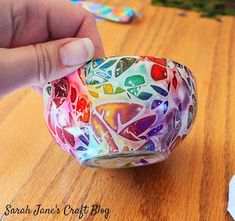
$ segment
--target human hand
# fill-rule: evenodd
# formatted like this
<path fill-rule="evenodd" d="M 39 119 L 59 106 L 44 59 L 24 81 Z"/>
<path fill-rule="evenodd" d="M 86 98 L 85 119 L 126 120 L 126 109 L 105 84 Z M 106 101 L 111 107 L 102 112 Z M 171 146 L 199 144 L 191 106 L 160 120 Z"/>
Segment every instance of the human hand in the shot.
<path fill-rule="evenodd" d="M 23 0 L 19 1 L 11 0 L 0 0 L 0 93 L 1 97 L 12 91 L 25 86 L 33 86 L 39 89 L 45 83 L 62 77 L 76 70 L 86 62 L 94 57 L 96 58 L 105 56 L 102 44 L 96 25 L 95 17 L 80 6 L 72 4 L 69 0 Z"/>

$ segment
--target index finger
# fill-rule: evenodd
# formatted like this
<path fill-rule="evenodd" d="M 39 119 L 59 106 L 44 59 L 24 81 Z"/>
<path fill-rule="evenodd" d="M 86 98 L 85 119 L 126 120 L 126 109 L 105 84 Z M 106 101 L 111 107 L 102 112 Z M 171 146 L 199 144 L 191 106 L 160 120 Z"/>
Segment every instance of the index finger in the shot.
<path fill-rule="evenodd" d="M 102 42 L 96 25 L 96 21 L 94 16 L 89 12 L 83 8 L 79 5 L 75 5 L 68 1 L 59 2 L 55 0 L 50 0 L 50 3 L 44 3 L 48 14 L 48 20 L 49 30 L 51 34 L 52 39 L 55 39 L 69 37 L 90 38 L 94 44 L 95 50 L 95 56 L 96 58 L 104 56 L 104 51 Z M 44 0 L 41 1 L 45 2 Z"/>
<path fill-rule="evenodd" d="M 36 1 L 32 0 L 27 0 L 15 2 L 14 0 L 11 1 L 12 7 L 12 34 L 15 33 L 12 37 L 11 47 L 16 47 L 45 42 L 51 40 L 55 40 L 65 38 L 76 37 L 81 38 L 85 37 L 91 39 L 94 45 L 95 49 L 95 56 L 96 58 L 104 56 L 104 51 L 102 42 L 97 28 L 96 23 L 94 16 L 79 5 L 71 3 L 69 0 L 47 0 L 49 1 L 41 0 Z"/>

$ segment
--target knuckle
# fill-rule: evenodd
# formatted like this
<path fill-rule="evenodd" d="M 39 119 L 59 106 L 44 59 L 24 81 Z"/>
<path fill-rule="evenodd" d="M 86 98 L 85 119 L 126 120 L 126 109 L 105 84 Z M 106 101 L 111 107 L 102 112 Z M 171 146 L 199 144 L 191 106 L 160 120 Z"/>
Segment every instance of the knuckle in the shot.
<path fill-rule="evenodd" d="M 48 81 L 52 72 L 52 67 L 50 58 L 47 47 L 43 44 L 39 44 L 41 43 L 37 44 L 34 47 L 36 53 L 37 63 L 38 70 L 37 75 L 39 84 L 43 84 Z"/>

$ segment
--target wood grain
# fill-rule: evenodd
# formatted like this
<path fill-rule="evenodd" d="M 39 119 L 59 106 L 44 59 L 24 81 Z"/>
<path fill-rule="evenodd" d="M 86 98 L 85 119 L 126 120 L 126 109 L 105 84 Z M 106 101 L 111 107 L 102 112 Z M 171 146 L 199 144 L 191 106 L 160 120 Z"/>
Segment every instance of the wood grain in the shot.
<path fill-rule="evenodd" d="M 108 220 L 165 221 L 192 221 L 196 220 L 205 221 L 219 221 L 232 220 L 226 210 L 227 202 L 228 183 L 235 171 L 235 156 L 234 152 L 235 144 L 235 69 L 234 65 L 235 57 L 235 18 L 229 17 L 223 17 L 222 22 L 200 17 L 197 13 L 191 12 L 185 17 L 176 16 L 179 10 L 167 8 L 151 6 L 150 1 L 134 0 L 125 1 L 116 0 L 110 1 L 106 0 L 101 2 L 119 6 L 131 6 L 139 10 L 143 15 L 142 19 L 130 25 L 124 25 L 107 22 L 97 22 L 105 47 L 106 55 L 149 55 L 170 58 L 186 65 L 194 72 L 197 82 L 199 105 L 196 121 L 192 131 L 185 141 L 177 147 L 168 160 L 161 163 L 141 168 L 136 168 L 117 170 L 111 170 L 87 168 L 80 166 L 76 160 L 58 147 L 50 135 L 44 123 L 41 98 L 28 88 L 16 92 L 0 100 L 0 215 L 0 220 L 34 220 L 79 220 L 78 214 L 65 216 L 64 214 L 35 216 L 29 215 L 17 215 L 3 216 L 7 203 L 15 207 L 24 207 L 28 204 L 32 209 L 38 204 L 51 208 L 56 206 L 62 209 L 68 204 L 75 208 L 79 207 L 83 204 L 90 206 L 97 203 L 111 211 Z M 87 216 L 80 220 L 105 220 L 104 215 L 98 214 L 94 216 Z"/>

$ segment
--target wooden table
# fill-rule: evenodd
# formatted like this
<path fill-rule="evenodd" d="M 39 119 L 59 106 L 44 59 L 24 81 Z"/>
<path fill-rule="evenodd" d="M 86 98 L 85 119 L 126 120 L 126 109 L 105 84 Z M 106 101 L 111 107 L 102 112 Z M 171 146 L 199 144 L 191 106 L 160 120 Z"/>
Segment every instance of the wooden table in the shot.
<path fill-rule="evenodd" d="M 120 6 L 128 5 L 135 8 L 143 14 L 143 18 L 138 22 L 128 25 L 117 24 L 103 21 L 98 23 L 107 55 L 151 55 L 170 58 L 178 61 L 189 67 L 195 74 L 197 81 L 199 105 L 196 121 L 192 131 L 185 141 L 177 147 L 169 159 L 161 163 L 141 168 L 137 168 L 114 170 L 96 169 L 80 166 L 76 160 L 58 147 L 49 133 L 44 122 L 42 108 L 42 98 L 36 94 L 29 88 L 23 89 L 11 94 L 0 101 L 0 213 L 3 220 L 79 220 L 79 214 L 64 215 L 63 210 L 66 205 L 70 205 L 74 208 L 81 208 L 82 204 L 90 207 L 94 204 L 100 204 L 102 208 L 108 208 L 110 212 L 107 220 L 125 220 L 183 221 L 206 220 L 217 221 L 232 220 L 226 210 L 227 204 L 228 184 L 235 171 L 235 64 L 235 18 L 229 17 L 222 18 L 223 22 L 218 22 L 212 19 L 200 18 L 198 14 L 193 12 L 188 13 L 186 17 L 178 16 L 179 10 L 151 6 L 150 0 L 117 0 L 109 1 L 99 1 Z M 41 204 L 45 208 L 59 208 L 61 213 L 52 215 L 15 215 L 3 216 L 7 204 L 17 207 L 26 207 L 35 208 L 37 204 Z M 94 216 L 87 216 L 80 220 L 105 220 L 104 214 L 99 213 Z"/>

